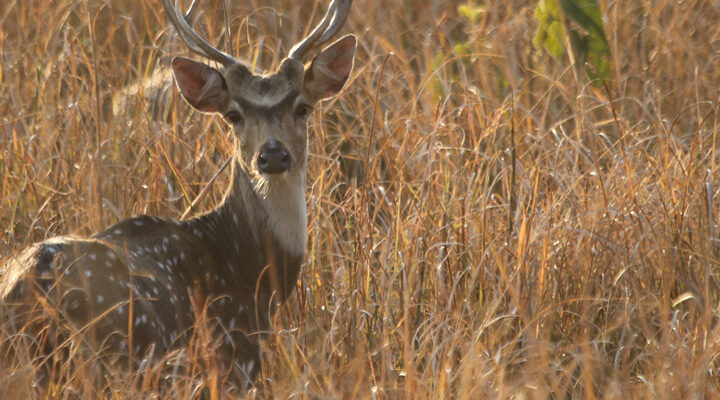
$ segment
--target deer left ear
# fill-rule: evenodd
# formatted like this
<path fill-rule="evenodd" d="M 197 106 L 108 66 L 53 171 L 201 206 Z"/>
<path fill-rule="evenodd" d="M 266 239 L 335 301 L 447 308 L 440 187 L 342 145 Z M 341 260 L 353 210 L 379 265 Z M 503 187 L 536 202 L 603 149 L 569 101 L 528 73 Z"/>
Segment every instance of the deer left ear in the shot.
<path fill-rule="evenodd" d="M 347 35 L 332 44 L 320 52 L 313 60 L 309 67 L 305 69 L 304 88 L 306 99 L 312 103 L 334 96 L 341 90 L 348 78 L 353 66 L 354 58 L 356 47 L 356 37 L 353 35 Z"/>

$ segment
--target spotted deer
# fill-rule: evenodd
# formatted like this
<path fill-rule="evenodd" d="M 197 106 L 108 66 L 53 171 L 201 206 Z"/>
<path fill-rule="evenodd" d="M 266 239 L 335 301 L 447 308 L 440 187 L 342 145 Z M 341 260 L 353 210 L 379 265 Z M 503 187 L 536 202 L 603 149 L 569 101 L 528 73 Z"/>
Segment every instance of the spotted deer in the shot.
<path fill-rule="evenodd" d="M 274 73 L 259 76 L 233 57 L 213 47 L 190 26 L 176 1 L 162 0 L 168 17 L 192 52 L 223 65 L 222 70 L 188 58 L 175 57 L 171 68 L 180 94 L 195 110 L 221 115 L 235 131 L 231 183 L 221 204 L 210 212 L 192 219 L 174 220 L 142 215 L 126 219 L 90 237 L 63 236 L 36 243 L 0 265 L 0 300 L 10 321 L 4 327 L 18 323 L 41 303 L 45 311 L 50 304 L 56 323 L 53 330 L 67 325 L 82 333 L 82 343 L 108 358 L 118 354 L 139 361 L 151 353 L 157 355 L 187 345 L 197 329 L 198 315 L 205 315 L 221 367 L 241 387 L 253 382 L 260 368 L 258 333 L 269 330 L 272 313 L 290 296 L 296 284 L 306 245 L 306 204 L 304 195 L 307 159 L 307 118 L 316 103 L 339 93 L 352 70 L 357 40 L 352 34 L 343 37 L 319 51 L 307 65 L 302 60 L 333 38 L 345 22 L 353 0 L 333 0 L 319 24 L 296 45 Z M 46 329 L 38 329 L 34 341 L 50 352 L 56 345 Z"/>

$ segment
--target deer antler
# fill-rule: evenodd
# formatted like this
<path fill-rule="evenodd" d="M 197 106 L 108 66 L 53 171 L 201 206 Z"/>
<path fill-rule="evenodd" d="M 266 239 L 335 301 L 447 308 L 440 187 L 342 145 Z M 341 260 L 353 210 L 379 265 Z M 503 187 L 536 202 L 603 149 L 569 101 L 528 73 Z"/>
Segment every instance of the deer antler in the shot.
<path fill-rule="evenodd" d="M 189 49 L 199 55 L 216 61 L 226 66 L 237 63 L 237 60 L 230 55 L 215 48 L 195 32 L 188 22 L 194 14 L 197 0 L 193 0 L 189 10 L 184 17 L 180 9 L 179 0 L 175 0 L 175 6 L 168 0 L 163 0 L 164 7 L 172 23 Z M 323 18 L 309 35 L 296 44 L 290 51 L 289 57 L 301 61 L 311 49 L 327 42 L 336 34 L 343 25 L 347 18 L 352 4 L 352 0 L 333 0 Z"/>
<path fill-rule="evenodd" d="M 296 44 L 290 51 L 289 57 L 294 59 L 301 60 L 307 55 L 308 51 L 317 46 L 324 44 L 332 38 L 342 26 L 347 18 L 352 4 L 352 0 L 333 0 L 323 18 L 308 36 Z"/>
<path fill-rule="evenodd" d="M 167 14 L 180 36 L 191 51 L 199 55 L 216 61 L 225 66 L 237 63 L 237 61 L 230 55 L 215 48 L 195 32 L 195 30 L 189 25 L 187 20 L 192 18 L 192 15 L 195 11 L 196 4 L 197 0 L 193 0 L 187 15 L 184 16 L 180 9 L 179 0 L 175 0 L 175 5 L 171 5 L 171 0 L 162 0 Z"/>

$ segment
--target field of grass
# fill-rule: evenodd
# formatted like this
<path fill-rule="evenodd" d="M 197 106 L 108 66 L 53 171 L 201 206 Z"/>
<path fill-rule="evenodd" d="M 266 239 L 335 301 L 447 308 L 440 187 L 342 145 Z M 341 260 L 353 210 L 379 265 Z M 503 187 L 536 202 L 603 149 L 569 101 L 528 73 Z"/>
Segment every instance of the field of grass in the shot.
<path fill-rule="evenodd" d="M 470 1 L 485 8 L 472 22 L 456 11 L 468 1 L 356 0 L 346 28 L 360 37 L 355 69 L 341 96 L 317 107 L 310 120 L 307 254 L 295 294 L 274 318 L 275 330 L 263 345 L 263 370 L 249 398 L 377 399 L 720 398 L 720 22 L 720 2 L 707 0 L 599 1 L 612 54 L 613 74 L 606 87 L 593 87 L 569 62 L 538 54 L 533 45 L 535 1 Z M 142 213 L 177 218 L 185 212 L 230 154 L 230 131 L 221 119 L 189 111 L 174 90 L 166 91 L 161 107 L 140 97 L 113 110 L 113 97 L 168 66 L 171 56 L 190 54 L 168 28 L 159 0 L 5 0 L 0 10 L 0 259 L 29 244 L 61 233 L 89 234 L 123 218 Z M 198 28 L 218 46 L 267 70 L 277 66 L 312 17 L 325 10 L 326 1 L 234 1 L 227 35 L 224 16 L 216 1 L 204 1 Z M 62 372 L 67 379 L 52 392 L 57 398 L 146 398 L 159 390 L 157 374 L 97 377 L 89 365 Z M 226 171 L 190 212 L 195 213 L 217 206 L 228 183 Z M 183 387 L 170 389 L 180 397 L 191 397 L 210 374 L 199 372 Z"/>

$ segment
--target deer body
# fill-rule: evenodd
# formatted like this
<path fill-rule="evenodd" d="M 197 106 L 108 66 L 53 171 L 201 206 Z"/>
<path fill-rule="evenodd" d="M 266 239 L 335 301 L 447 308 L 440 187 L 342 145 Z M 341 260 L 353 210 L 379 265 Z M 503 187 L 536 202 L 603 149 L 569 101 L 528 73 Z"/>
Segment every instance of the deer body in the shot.
<path fill-rule="evenodd" d="M 233 187 L 223 204 L 213 212 L 187 221 L 168 220 L 147 216 L 139 216 L 122 221 L 89 238 L 59 237 L 34 245 L 8 263 L 0 283 L 0 295 L 12 301 L 28 300 L 39 294 L 60 299 L 60 307 L 78 329 L 90 325 L 88 331 L 95 346 L 108 346 L 113 352 L 132 353 L 141 358 L 152 348 L 154 354 L 164 354 L 175 346 L 187 344 L 197 316 L 206 306 L 208 316 L 218 332 L 221 343 L 220 351 L 226 363 L 235 362 L 251 381 L 259 368 L 257 339 L 247 338 L 248 334 L 267 330 L 272 309 L 288 297 L 297 277 L 304 253 L 297 250 L 304 245 L 304 234 L 291 249 L 279 238 L 287 232 L 274 233 L 263 200 L 255 196 L 247 176 L 234 172 Z M 106 316 L 96 322 L 92 319 L 105 312 Z M 47 343 L 51 349 L 58 343 Z M 303 200 L 301 214 L 305 217 Z M 132 339 L 127 329 L 131 325 Z"/>
<path fill-rule="evenodd" d="M 126 219 L 89 238 L 58 237 L 33 245 L 0 265 L 0 300 L 15 317 L 30 315 L 37 302 L 54 306 L 50 313 L 59 326 L 69 322 L 91 349 L 112 359 L 141 359 L 149 354 L 158 355 L 186 346 L 197 332 L 199 320 L 210 330 L 220 364 L 239 386 L 253 381 L 260 367 L 258 335 L 269 329 L 272 312 L 289 297 L 296 282 L 305 251 L 306 216 L 304 192 L 307 151 L 306 119 L 312 104 L 336 94 L 343 87 L 352 67 L 356 38 L 347 35 L 320 52 L 309 66 L 303 65 L 302 56 L 315 44 L 328 40 L 342 25 L 351 1 L 334 2 L 322 22 L 309 37 L 302 41 L 274 74 L 258 76 L 233 59 L 209 46 L 190 29 L 177 11 L 165 0 L 166 11 L 191 49 L 226 65 L 222 71 L 180 56 L 173 61 L 173 71 L 178 88 L 187 102 L 200 111 L 223 115 L 236 132 L 231 184 L 222 204 L 213 211 L 190 220 L 181 221 L 142 216 Z M 47 337 L 40 341 L 48 352 L 60 344 Z M 22 317 L 11 322 L 22 328 Z"/>

